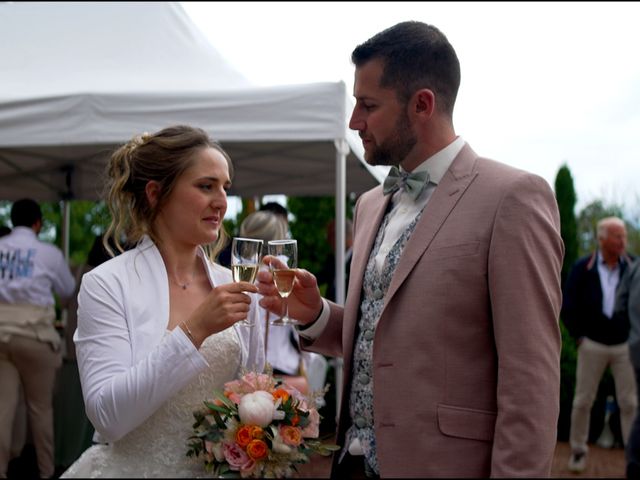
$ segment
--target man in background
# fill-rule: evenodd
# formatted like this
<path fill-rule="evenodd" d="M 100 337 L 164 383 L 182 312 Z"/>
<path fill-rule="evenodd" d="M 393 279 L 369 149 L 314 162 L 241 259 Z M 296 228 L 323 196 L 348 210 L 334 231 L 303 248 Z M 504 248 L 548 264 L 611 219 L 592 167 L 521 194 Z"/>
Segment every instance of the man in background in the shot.
<path fill-rule="evenodd" d="M 0 239 L 0 384 L 2 388 L 0 399 L 0 477 L 6 476 L 9 458 L 13 423 L 19 399 L 20 385 L 23 386 L 28 418 L 35 448 L 40 477 L 49 478 L 54 474 L 54 444 L 52 399 L 57 368 L 61 365 L 60 336 L 53 326 L 56 317 L 54 291 L 63 303 L 69 300 L 75 289 L 75 280 L 61 251 L 53 245 L 40 241 L 38 235 L 42 227 L 42 214 L 39 206 L 32 198 L 15 201 L 11 210 L 12 232 Z"/>
<path fill-rule="evenodd" d="M 575 392 L 572 406 L 570 435 L 571 453 L 568 464 L 569 471 L 579 473 L 586 469 L 590 415 L 605 368 L 610 367 L 614 380 L 617 400 L 620 410 L 620 419 L 623 441 L 626 445 L 637 406 L 636 389 L 633 369 L 630 361 L 628 344 L 629 324 L 625 318 L 613 315 L 616 291 L 620 279 L 632 259 L 625 253 L 627 234 L 624 221 L 616 217 L 608 217 L 600 220 L 597 225 L 598 249 L 575 263 L 569 275 L 564 290 L 561 318 L 577 344 L 577 359 Z"/>

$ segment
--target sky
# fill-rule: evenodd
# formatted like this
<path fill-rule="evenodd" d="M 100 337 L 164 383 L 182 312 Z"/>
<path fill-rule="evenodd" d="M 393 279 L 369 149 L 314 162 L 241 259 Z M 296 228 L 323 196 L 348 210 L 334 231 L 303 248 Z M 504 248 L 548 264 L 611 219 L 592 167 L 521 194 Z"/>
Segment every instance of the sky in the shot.
<path fill-rule="evenodd" d="M 350 55 L 355 46 L 393 24 L 407 20 L 416 20 L 435 25 L 446 35 L 456 51 L 461 64 L 462 79 L 454 114 L 454 128 L 479 154 L 540 175 L 553 187 L 558 169 L 565 163 L 571 171 L 577 196 L 577 211 L 596 199 L 622 206 L 631 216 L 640 216 L 640 66 L 638 62 L 640 2 L 197 2 L 180 2 L 189 16 L 223 57 L 256 86 L 266 86 L 343 80 L 352 90 L 354 69 L 350 62 Z"/>

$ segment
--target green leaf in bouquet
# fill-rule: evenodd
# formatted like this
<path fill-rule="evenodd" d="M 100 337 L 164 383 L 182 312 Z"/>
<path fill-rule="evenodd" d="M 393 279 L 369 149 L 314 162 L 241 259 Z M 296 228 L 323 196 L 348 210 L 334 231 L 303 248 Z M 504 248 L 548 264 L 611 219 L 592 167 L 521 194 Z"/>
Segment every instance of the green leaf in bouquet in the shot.
<path fill-rule="evenodd" d="M 301 427 L 299 428 L 304 428 L 309 425 L 310 421 L 309 416 L 310 415 L 308 411 L 298 411 L 298 422 L 297 426 Z"/>
<path fill-rule="evenodd" d="M 189 449 L 186 454 L 189 457 L 196 456 L 196 457 L 203 451 L 202 442 L 198 440 L 195 440 L 188 444 Z M 189 437 L 192 438 L 194 437 Z"/>
<path fill-rule="evenodd" d="M 228 416 L 232 413 L 229 408 L 230 407 L 224 406 L 220 406 L 210 402 L 206 401 L 204 403 L 211 411 L 215 412 L 219 412 L 224 414 Z"/>
<path fill-rule="evenodd" d="M 224 432 L 217 428 L 213 428 L 206 432 L 205 440 L 207 440 L 213 442 L 217 442 L 223 439 L 224 437 Z"/>
<path fill-rule="evenodd" d="M 235 411 L 237 410 L 237 406 L 234 402 L 224 395 L 224 392 L 218 391 L 220 390 L 215 390 L 214 393 L 217 399 L 227 406 L 230 410 Z"/>
<path fill-rule="evenodd" d="M 305 443 L 308 448 L 315 453 L 324 456 L 329 456 L 333 452 L 337 451 L 341 448 L 335 444 L 324 444 L 319 441 L 315 440 L 306 440 Z"/>
<path fill-rule="evenodd" d="M 213 416 L 217 426 L 222 429 L 226 429 L 226 425 L 224 421 L 222 419 L 218 411 L 214 410 L 213 412 L 212 410 L 212 416 Z"/>

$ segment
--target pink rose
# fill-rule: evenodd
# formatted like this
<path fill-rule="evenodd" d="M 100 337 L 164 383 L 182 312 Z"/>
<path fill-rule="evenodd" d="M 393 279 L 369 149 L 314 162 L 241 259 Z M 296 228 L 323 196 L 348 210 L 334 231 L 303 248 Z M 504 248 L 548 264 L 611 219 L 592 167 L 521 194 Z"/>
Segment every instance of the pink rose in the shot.
<path fill-rule="evenodd" d="M 253 474 L 254 471 L 257 465 L 256 461 L 252 459 L 250 459 L 249 463 L 241 468 L 240 473 L 241 473 L 241 477 L 247 477 Z"/>
<path fill-rule="evenodd" d="M 228 463 L 231 470 L 236 470 L 247 469 L 251 467 L 250 463 L 254 462 L 252 461 L 246 453 L 241 447 L 234 443 L 231 444 L 225 443 L 223 448 L 224 458 Z"/>

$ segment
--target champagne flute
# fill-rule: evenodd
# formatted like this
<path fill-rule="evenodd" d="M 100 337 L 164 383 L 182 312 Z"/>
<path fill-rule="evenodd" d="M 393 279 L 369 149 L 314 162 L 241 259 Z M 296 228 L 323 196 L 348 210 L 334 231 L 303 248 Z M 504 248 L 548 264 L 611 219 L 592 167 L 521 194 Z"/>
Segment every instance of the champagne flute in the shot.
<path fill-rule="evenodd" d="M 259 264 L 261 257 L 261 253 L 264 240 L 238 237 L 232 239 L 231 262 L 231 269 L 234 282 L 246 281 L 244 282 L 254 283 L 259 268 Z M 243 325 L 252 327 L 253 323 L 247 319 L 239 321 Z"/>
<path fill-rule="evenodd" d="M 270 269 L 274 279 L 274 283 L 284 303 L 284 316 L 271 322 L 272 325 L 293 325 L 299 323 L 294 319 L 290 318 L 288 314 L 288 297 L 293 289 L 295 278 L 295 274 L 294 269 L 297 268 L 297 241 L 293 239 L 287 239 L 283 240 L 273 240 L 268 242 L 268 253 L 273 257 L 270 263 Z"/>

